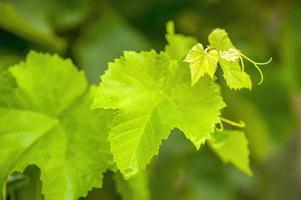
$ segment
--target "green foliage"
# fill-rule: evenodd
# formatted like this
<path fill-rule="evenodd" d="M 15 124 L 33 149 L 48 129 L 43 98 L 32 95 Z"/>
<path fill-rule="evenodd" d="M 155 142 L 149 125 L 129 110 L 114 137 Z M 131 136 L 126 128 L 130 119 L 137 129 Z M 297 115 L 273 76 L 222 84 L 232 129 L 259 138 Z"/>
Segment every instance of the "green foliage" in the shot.
<path fill-rule="evenodd" d="M 278 1 L 272 4 L 264 1 L 232 1 L 193 0 L 189 1 L 136 0 L 114 1 L 72 0 L 0 0 L 0 148 L 0 178 L 1 192 L 0 199 L 20 200 L 67 199 L 93 200 L 98 199 L 115 200 L 124 199 L 189 200 L 201 199 L 212 200 L 256 199 L 263 200 L 301 199 L 298 185 L 299 177 L 296 171 L 300 158 L 297 149 L 300 139 L 292 134 L 300 132 L 300 74 L 299 57 L 301 50 L 300 1 Z M 136 60 L 143 66 L 134 72 L 128 67 L 125 74 L 131 73 L 130 81 L 144 73 L 144 68 L 160 69 L 161 79 L 140 77 L 140 82 L 149 83 L 149 78 L 155 83 L 148 87 L 146 95 L 131 96 L 127 82 L 122 85 L 122 93 L 130 102 L 138 96 L 146 96 L 159 85 L 173 89 L 172 97 L 181 100 L 187 109 L 180 121 L 177 109 L 164 110 L 165 120 L 153 116 L 151 123 L 171 123 L 163 134 L 168 140 L 160 142 L 156 147 L 155 158 L 150 154 L 145 172 L 139 164 L 136 176 L 126 180 L 111 152 L 108 134 L 113 132 L 123 108 L 89 110 L 97 89 L 89 86 L 83 75 L 78 72 L 75 67 L 83 70 L 89 84 L 99 82 L 99 77 L 108 67 L 108 62 L 115 64 L 114 59 L 124 55 L 123 51 L 143 51 L 148 52 L 132 52 Z M 211 120 L 197 110 L 213 99 L 205 95 L 212 93 L 203 83 L 207 81 L 213 84 L 219 97 L 222 93 L 226 107 L 218 110 L 217 122 L 206 138 L 206 143 L 197 152 L 194 145 L 187 138 L 190 132 L 197 132 L 201 122 Z M 72 59 L 76 66 L 68 67 L 60 62 L 49 61 L 56 57 L 63 62 L 58 56 L 47 56 L 36 64 L 27 63 L 26 56 L 31 49 L 38 51 L 58 53 L 61 57 Z M 258 69 L 263 63 L 257 63 L 243 54 L 263 60 L 266 55 L 274 55 L 273 65 Z M 136 109 L 129 114 L 146 111 L 151 96 L 140 102 Z M 168 23 L 166 37 L 168 44 L 164 40 L 164 24 L 167 19 L 175 19 L 177 33 L 172 21 Z M 53 139 L 48 139 L 47 128 L 62 129 L 63 133 L 53 130 Z M 248 170 L 248 162 L 252 163 L 253 178 L 244 175 Z M 169 72 L 169 66 L 177 70 L 165 78 L 164 72 Z M 124 56 L 125 63 L 117 63 L 122 68 L 130 65 Z M 260 84 L 263 79 L 261 69 L 265 74 L 263 86 L 257 87 L 257 80 Z M 214 25 L 225 29 L 216 29 L 207 37 Z M 232 125 L 240 127 L 245 124 L 242 130 L 233 130 Z M 107 164 L 99 158 L 108 155 Z M 101 181 L 104 168 L 110 168 Z M 197 91 L 191 95 L 187 95 L 187 89 Z M 121 141 L 127 151 L 128 140 Z M 245 122 L 235 123 L 225 117 Z M 41 147 L 29 144 L 35 140 Z M 231 165 L 225 165 L 220 160 L 227 160 Z M 99 143 L 104 144 L 104 154 L 98 149 L 103 149 Z M 201 96 L 206 97 L 209 101 L 199 100 Z M 212 143 L 216 143 L 217 150 L 213 150 Z M 65 155 L 57 155 L 65 148 Z M 160 131 L 154 131 L 153 135 L 159 136 Z M 35 65 L 42 69 L 32 71 Z M 138 157 L 145 155 L 137 150 Z M 261 76 L 256 76 L 256 67 Z M 241 171 L 234 169 L 235 163 Z M 205 86 L 199 91 L 199 85 Z M 196 106 L 190 108 L 187 103 Z M 247 157 L 248 146 L 250 153 Z M 198 132 L 200 136 L 205 132 Z M 183 85 L 178 83 L 183 80 Z"/>
<path fill-rule="evenodd" d="M 193 47 L 187 55 L 184 61 L 190 63 L 191 76 L 192 86 L 203 76 L 207 73 L 213 79 L 216 69 L 219 58 L 219 54 L 218 51 L 213 49 L 208 52 L 207 50 L 205 51 L 202 45 L 202 44 L 199 43 Z"/>
<path fill-rule="evenodd" d="M 225 30 L 220 29 L 216 29 L 212 31 L 208 37 L 209 43 L 211 47 L 217 49 L 221 51 L 227 51 L 232 48 L 235 48 L 232 43 Z M 238 57 L 237 57 L 232 60 L 234 60 L 238 59 Z"/>
<path fill-rule="evenodd" d="M 215 133 L 209 143 L 214 152 L 225 162 L 230 162 L 242 171 L 249 175 L 251 175 L 252 174 L 249 166 L 249 161 L 248 156 L 249 158 L 248 142 L 243 132 L 239 131 L 235 131 L 225 130 L 224 131 Z"/>
<path fill-rule="evenodd" d="M 30 164 L 36 164 L 41 170 L 42 190 L 47 200 L 70 199 L 75 199 L 86 194 L 92 187 L 100 187 L 102 173 L 112 165 L 111 157 L 106 139 L 108 121 L 111 117 L 110 112 L 98 111 L 91 111 L 89 107 L 95 90 L 88 87 L 83 73 L 76 70 L 70 60 L 64 60 L 56 56 L 31 52 L 25 61 L 8 69 L 8 71 L 1 74 L 0 83 L 0 142 L 1 150 L 0 175 L 1 187 L 4 187 L 7 176 L 14 171 L 23 171 Z"/>
<path fill-rule="evenodd" d="M 227 83 L 227 84 L 230 88 L 237 89 L 246 88 L 251 89 L 252 85 L 250 77 L 247 73 L 242 71 L 238 61 L 229 61 L 222 59 L 219 62 L 222 67 L 223 71 L 223 75 Z"/>
<path fill-rule="evenodd" d="M 164 53 L 158 54 L 153 51 L 139 53 L 125 52 L 124 57 L 117 59 L 114 63 L 110 63 L 108 71 L 101 78 L 102 81 L 98 89 L 93 106 L 95 108 L 118 109 L 118 113 L 115 118 L 113 126 L 109 134 L 109 140 L 111 144 L 112 153 L 117 166 L 127 178 L 136 174 L 140 169 L 144 169 L 146 165 L 154 155 L 158 153 L 160 143 L 162 139 L 166 139 L 170 131 L 176 127 L 184 131 L 185 135 L 194 143 L 197 149 L 209 138 L 210 133 L 214 131 L 215 124 L 219 121 L 220 109 L 224 107 L 224 103 L 219 95 L 219 90 L 212 80 L 208 78 L 201 81 L 194 87 L 190 87 L 190 80 L 188 71 L 185 65 L 177 63 L 175 60 L 170 60 L 168 56 Z"/>
<path fill-rule="evenodd" d="M 257 65 L 265 65 L 269 63 L 271 59 L 264 63 L 258 63 L 254 61 L 247 57 L 234 47 L 227 34 L 224 30 L 220 29 L 214 29 L 210 34 L 208 38 L 210 44 L 204 51 L 203 45 L 199 43 L 194 46 L 188 53 L 184 61 L 189 63 L 191 71 L 192 86 L 203 76 L 207 74 L 213 79 L 216 69 L 218 62 L 223 70 L 223 74 L 228 86 L 232 89 L 239 89 L 246 88 L 251 89 L 252 83 L 249 75 L 244 71 L 244 67 L 243 58 L 244 58 L 251 62 L 259 71 L 262 79 L 259 84 L 263 81 L 263 76 L 261 71 Z"/>
<path fill-rule="evenodd" d="M 245 98 L 241 96 L 236 94 L 236 91 L 232 91 L 225 95 L 224 94 L 225 101 L 229 103 L 226 104 L 232 109 L 228 109 L 226 114 L 242 120 L 247 124 L 244 131 L 249 142 L 249 146 L 251 154 L 252 160 L 259 162 L 266 159 L 270 151 L 268 141 L 269 143 L 268 137 L 271 132 L 268 128 L 267 122 L 263 115 L 260 111 L 252 102 Z M 266 80 L 265 82 L 262 87 L 266 86 Z"/>
<path fill-rule="evenodd" d="M 216 68 L 217 62 L 221 65 L 227 85 L 231 88 L 234 89 L 248 88 L 251 89 L 251 83 L 250 76 L 241 67 L 239 62 L 240 54 L 238 50 L 234 47 L 227 34 L 224 30 L 220 29 L 216 29 L 211 32 L 208 38 L 210 46 L 204 50 L 201 44 L 196 44 L 187 55 L 185 61 L 190 63 L 191 72 L 192 80 L 192 86 L 196 83 L 200 77 L 207 73 L 213 78 Z"/>
<path fill-rule="evenodd" d="M 182 60 L 185 49 L 189 49 L 191 38 L 175 34 L 173 24 L 169 23 L 167 27 L 168 32 L 167 37 L 169 43 L 165 49 L 167 51 L 159 54 L 154 51 L 137 53 L 133 52 L 125 52 L 124 56 L 110 64 L 105 74 L 101 77 L 101 81 L 92 107 L 97 108 L 112 109 L 116 110 L 116 115 L 109 134 L 109 140 L 114 160 L 126 179 L 130 178 L 145 168 L 153 156 L 158 154 L 159 148 L 161 141 L 167 138 L 171 130 L 175 128 L 182 130 L 186 137 L 191 140 L 197 149 L 206 141 L 210 139 L 210 135 L 214 132 L 215 124 L 220 123 L 220 111 L 225 105 L 220 95 L 220 91 L 212 78 L 208 77 L 204 77 L 197 82 L 194 82 L 194 88 L 190 86 L 190 80 L 187 66 Z M 214 145 L 211 146 L 218 152 L 223 150 L 227 151 L 232 148 L 233 143 L 243 150 L 239 156 L 219 153 L 218 154 L 223 160 L 232 162 L 240 169 L 248 174 L 251 174 L 248 164 L 248 158 L 246 139 L 241 137 L 241 134 L 236 134 L 228 135 L 229 131 L 222 134 L 229 137 L 223 141 L 226 145 L 220 150 Z M 193 47 L 189 54 L 198 53 L 203 49 L 198 45 Z M 192 55 L 188 55 L 185 60 L 195 61 Z M 212 145 L 218 141 L 213 137 Z"/>
<path fill-rule="evenodd" d="M 0 198 L 4 198 L 9 175 L 15 172 L 23 172 L 28 166 L 36 165 L 40 170 L 40 176 L 42 183 L 42 192 L 46 200 L 75 199 L 86 195 L 88 191 L 102 185 L 102 173 L 109 169 L 121 170 L 115 176 L 117 190 L 124 199 L 150 199 L 147 174 L 143 171 L 154 156 L 158 154 L 162 140 L 166 140 L 172 130 L 179 129 L 191 141 L 198 151 L 206 141 L 222 161 L 231 163 L 246 174 L 250 175 L 248 142 L 242 131 L 218 131 L 218 123 L 223 128 L 223 122 L 240 127 L 242 125 L 221 117 L 222 109 L 226 106 L 221 95 L 221 88 L 216 82 L 215 72 L 218 63 L 221 67 L 228 86 L 234 89 L 251 88 L 251 81 L 249 75 L 245 73 L 242 57 L 252 62 L 255 66 L 267 63 L 256 63 L 245 56 L 233 46 L 225 31 L 217 28 L 209 36 L 209 45 L 206 49 L 194 38 L 175 33 L 174 23 L 168 22 L 166 38 L 168 42 L 164 51 L 159 53 L 153 50 L 140 52 L 124 51 L 123 56 L 109 63 L 107 71 L 102 76 L 98 88 L 89 87 L 83 72 L 79 72 L 71 62 L 52 55 L 30 52 L 25 61 L 6 69 L 7 65 L 1 69 L 0 80 L 0 144 L 1 148 L 0 185 L 4 192 Z M 94 24 L 86 35 L 74 50 L 81 61 L 88 60 L 104 63 L 95 56 L 99 50 L 104 54 L 110 45 L 104 45 L 102 49 L 95 46 L 94 41 L 99 45 L 108 40 L 98 30 L 99 24 L 106 25 L 107 21 L 101 21 Z M 129 28 L 127 33 L 119 32 L 118 25 L 109 26 L 111 33 L 128 35 L 131 40 L 138 35 Z M 55 44 L 53 30 L 47 26 L 49 30 L 46 35 L 41 34 L 39 40 L 44 41 L 49 36 L 47 45 Z M 32 29 L 26 27 L 28 39 L 35 41 L 35 34 L 40 34 L 37 27 L 30 25 Z M 15 13 L 18 9 L 7 3 L 1 3 L 4 10 Z M 15 14 L 17 25 L 30 26 L 20 16 Z M 139 47 L 126 40 L 124 46 L 137 49 Z M 86 49 L 96 57 L 87 59 Z M 17 33 L 24 30 L 11 30 L 10 26 L 4 25 L 7 29 Z M 121 49 L 114 48 L 114 55 L 119 53 Z M 124 23 L 116 17 L 116 25 Z M 88 44 L 86 43 L 92 35 L 93 41 Z M 88 75 L 92 83 L 96 79 Z M 21 2 L 15 1 L 16 7 Z M 36 174 L 30 174 L 37 179 Z M 28 14 L 28 18 L 35 17 Z M 38 181 L 34 184 L 39 185 Z"/>

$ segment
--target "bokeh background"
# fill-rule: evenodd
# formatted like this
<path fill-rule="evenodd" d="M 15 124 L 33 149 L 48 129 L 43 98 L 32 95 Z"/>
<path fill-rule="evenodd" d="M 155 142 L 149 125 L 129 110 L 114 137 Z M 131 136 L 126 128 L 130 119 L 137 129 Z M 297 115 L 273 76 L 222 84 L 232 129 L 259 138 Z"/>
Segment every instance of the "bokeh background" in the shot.
<path fill-rule="evenodd" d="M 165 45 L 165 23 L 173 19 L 178 33 L 196 36 L 202 44 L 207 44 L 207 37 L 212 29 L 218 27 L 226 29 L 236 46 L 254 60 L 264 61 L 273 56 L 272 63 L 263 67 L 264 83 L 258 87 L 259 74 L 251 65 L 247 65 L 246 71 L 252 74 L 254 86 L 252 90 L 232 91 L 225 87 L 224 82 L 220 82 L 225 100 L 229 106 L 225 111 L 224 115 L 232 119 L 241 119 L 247 124 L 245 131 L 250 142 L 251 156 L 251 165 L 254 173 L 253 177 L 246 176 L 230 165 L 225 165 L 205 147 L 196 153 L 193 145 L 176 129 L 161 147 L 159 156 L 153 159 L 147 170 L 149 196 L 144 199 L 166 200 L 301 200 L 301 190 L 301 68 L 298 63 L 301 58 L 301 2 L 296 0 L 170 0 L 32 0 L 0 0 L 0 71 L 22 60 L 31 49 L 58 54 L 66 58 L 71 58 L 77 67 L 84 70 L 91 84 L 99 82 L 99 77 L 106 69 L 107 63 L 122 55 L 123 50 L 148 50 L 152 48 L 161 51 Z M 24 173 L 11 177 L 8 187 L 10 195 L 7 199 L 34 200 L 43 199 L 40 189 L 39 170 L 36 166 L 29 166 Z M 90 200 L 103 199 L 121 199 L 116 183 L 116 178 L 111 171 L 105 174 L 104 188 L 91 191 L 86 199 Z"/>

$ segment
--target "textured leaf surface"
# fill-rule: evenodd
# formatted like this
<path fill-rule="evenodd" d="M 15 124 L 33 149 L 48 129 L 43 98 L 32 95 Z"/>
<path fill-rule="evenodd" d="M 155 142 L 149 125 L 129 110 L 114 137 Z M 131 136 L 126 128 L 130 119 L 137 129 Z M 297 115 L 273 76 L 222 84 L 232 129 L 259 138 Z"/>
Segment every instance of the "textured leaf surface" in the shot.
<path fill-rule="evenodd" d="M 219 62 L 221 66 L 223 71 L 223 75 L 225 79 L 228 86 L 232 89 L 239 89 L 246 88 L 251 89 L 252 87 L 252 83 L 250 77 L 247 73 L 242 71 L 238 60 L 234 61 L 228 61 L 224 59 L 221 58 Z"/>
<path fill-rule="evenodd" d="M 219 95 L 219 91 L 213 80 L 208 77 L 201 80 L 192 88 L 190 84 L 189 67 L 181 61 L 172 60 L 164 53 L 158 54 L 154 51 L 140 53 L 130 52 L 125 52 L 124 56 L 113 63 L 109 63 L 109 68 L 101 78 L 102 81 L 99 86 L 93 105 L 94 108 L 118 109 L 118 115 L 115 119 L 109 134 L 109 139 L 114 159 L 125 178 L 129 178 L 145 167 L 152 157 L 158 153 L 161 140 L 167 138 L 171 129 L 175 127 L 181 129 L 197 148 L 208 139 L 219 119 L 220 109 L 224 107 L 224 103 Z"/>
<path fill-rule="evenodd" d="M 248 142 L 243 132 L 239 131 L 235 131 L 225 130 L 224 131 L 215 133 L 209 142 L 210 146 L 213 150 L 220 158 L 222 160 L 226 163 L 229 162 L 248 175 L 252 174 L 251 170 L 249 166 L 249 155 Z"/>
<path fill-rule="evenodd" d="M 234 59 L 230 57 L 228 57 L 220 56 L 219 63 L 221 66 L 223 71 L 223 75 L 226 81 L 228 86 L 232 89 L 237 89 L 246 88 L 251 89 L 252 84 L 251 81 L 250 77 L 246 72 L 242 71 L 239 58 L 235 55 L 234 54 Z M 216 29 L 211 32 L 211 33 L 208 38 L 209 40 L 210 47 L 219 50 L 221 55 L 222 54 L 231 55 L 231 50 L 235 50 L 235 51 L 239 52 L 234 46 L 229 38 L 227 33 L 224 30 L 220 29 Z"/>
<path fill-rule="evenodd" d="M 203 75 L 208 74 L 212 79 L 214 76 L 214 74 L 216 70 L 218 61 L 219 59 L 219 54 L 217 50 L 215 50 L 205 51 L 202 45 L 203 44 L 198 43 L 189 51 L 184 61 L 189 63 L 190 71 L 191 71 L 192 87 Z"/>
<path fill-rule="evenodd" d="M 214 29 L 210 34 L 208 37 L 209 43 L 211 47 L 217 49 L 221 51 L 224 51 L 234 47 L 226 31 L 222 29 Z"/>
<path fill-rule="evenodd" d="M 112 163 L 108 145 L 106 141 L 107 123 L 111 116 L 109 112 L 89 110 L 91 101 L 94 91 L 87 88 L 87 83 L 83 73 L 78 71 L 69 60 L 63 60 L 57 56 L 53 56 L 31 52 L 28 56 L 26 61 L 12 67 L 8 71 L 1 74 L 0 83 L 0 155 L 0 181 L 2 189 L 8 174 L 14 171 L 23 171 L 28 164 L 36 164 L 41 170 L 42 189 L 46 200 L 74 200 L 84 195 L 93 187 L 101 186 L 101 175 Z"/>

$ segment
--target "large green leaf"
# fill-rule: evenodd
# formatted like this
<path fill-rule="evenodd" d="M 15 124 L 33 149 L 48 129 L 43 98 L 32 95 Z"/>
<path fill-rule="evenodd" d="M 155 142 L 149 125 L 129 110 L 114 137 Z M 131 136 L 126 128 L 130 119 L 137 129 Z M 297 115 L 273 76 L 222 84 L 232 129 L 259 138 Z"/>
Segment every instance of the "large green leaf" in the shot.
<path fill-rule="evenodd" d="M 111 116 L 110 112 L 89 110 L 91 99 L 94 93 L 94 89 L 88 89 L 84 74 L 78 71 L 69 60 L 63 60 L 57 56 L 31 52 L 25 61 L 8 69 L 8 71 L 1 74 L 0 83 L 0 155 L 0 182 L 3 189 L 8 174 L 14 171 L 22 171 L 30 164 L 36 164 L 41 170 L 41 179 L 43 183 L 42 191 L 46 200 L 74 200 L 84 195 L 93 187 L 100 187 L 102 174 L 112 163 L 108 145 L 106 141 L 107 125 Z"/>
<path fill-rule="evenodd" d="M 158 54 L 154 51 L 137 53 L 133 52 L 125 52 L 124 56 L 114 62 L 109 64 L 109 68 L 101 78 L 102 81 L 99 86 L 93 106 L 95 108 L 118 109 L 118 114 L 115 119 L 109 134 L 109 139 L 111 146 L 111 150 L 118 167 L 126 178 L 129 178 L 145 167 L 152 157 L 158 153 L 159 147 L 161 140 L 167 138 L 171 129 L 176 127 L 182 130 L 189 139 L 193 142 L 197 149 L 210 137 L 210 133 L 214 131 L 215 124 L 219 121 L 220 110 L 225 106 L 220 95 L 219 89 L 212 79 L 208 77 L 201 80 L 193 87 L 190 86 L 190 78 L 188 66 L 181 61 L 172 60 L 164 53 Z"/>

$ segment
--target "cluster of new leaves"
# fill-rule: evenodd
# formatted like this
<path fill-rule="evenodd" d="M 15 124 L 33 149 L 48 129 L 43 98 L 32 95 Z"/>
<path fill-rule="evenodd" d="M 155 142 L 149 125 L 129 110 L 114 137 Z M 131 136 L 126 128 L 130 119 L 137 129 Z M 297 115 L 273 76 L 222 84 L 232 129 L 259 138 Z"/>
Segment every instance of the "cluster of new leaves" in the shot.
<path fill-rule="evenodd" d="M 108 169 L 112 169 L 114 162 L 126 180 L 137 174 L 140 174 L 126 183 L 120 174 L 116 179 L 120 193 L 138 190 L 139 185 L 146 187 L 144 175 L 140 173 L 158 152 L 162 140 L 167 139 L 171 130 L 178 127 L 198 150 L 206 141 L 223 161 L 230 162 L 245 173 L 250 174 L 247 141 L 242 131 L 216 131 L 216 124 L 221 123 L 221 110 L 226 106 L 221 96 L 220 88 L 215 82 L 214 74 L 217 62 L 221 64 L 228 86 L 235 88 L 250 87 L 249 75 L 242 71 L 238 62 L 230 49 L 234 48 L 224 31 L 216 30 L 209 37 L 210 49 L 206 50 L 193 38 L 175 34 L 173 24 L 169 23 L 167 28 L 168 34 L 166 35 L 168 42 L 164 52 L 158 53 L 152 50 L 147 52 L 125 52 L 122 57 L 109 64 L 108 69 L 102 77 L 98 88 L 89 87 L 84 74 L 76 69 L 71 62 L 52 55 L 30 52 L 26 60 L 0 73 L 0 185 L 3 192 L 0 199 L 5 196 L 5 187 L 8 175 L 15 171 L 23 171 L 28 165 L 35 164 L 41 169 L 42 191 L 46 200 L 74 200 L 86 195 L 92 188 L 101 186 L 102 173 Z M 142 191 L 140 196 L 125 194 L 126 199 L 148 199 L 149 195 Z M 192 75 L 187 63 L 183 62 L 185 56 L 192 70 Z M 93 108 L 101 108 L 96 110 L 90 109 L 91 103 Z M 191 88 L 191 74 L 193 86 Z"/>
<path fill-rule="evenodd" d="M 212 73 L 212 78 L 205 76 L 197 82 L 193 82 L 194 87 L 191 87 L 191 79 L 188 65 L 182 60 L 192 47 L 194 48 L 190 52 L 195 50 L 194 44 L 197 43 L 196 39 L 174 33 L 173 23 L 169 23 L 167 29 L 168 33 L 167 36 L 168 44 L 164 52 L 158 53 L 154 51 L 135 53 L 137 52 L 125 52 L 124 56 L 109 64 L 109 68 L 101 78 L 101 82 L 98 88 L 92 107 L 95 108 L 112 109 L 117 111 L 109 133 L 109 140 L 111 147 L 111 152 L 118 168 L 126 178 L 130 178 L 140 171 L 144 169 L 154 155 L 158 154 L 159 148 L 162 140 L 166 139 L 172 129 L 177 128 L 181 130 L 189 140 L 191 140 L 197 149 L 207 141 L 211 141 L 212 135 L 215 131 L 216 124 L 220 122 L 221 109 L 225 108 L 225 104 L 222 99 L 219 88 Z M 249 174 L 247 144 L 244 137 L 233 133 L 233 137 L 237 137 L 237 145 L 246 151 L 238 151 L 239 156 L 229 153 L 217 153 L 223 160 L 232 162 L 245 172 Z M 211 145 L 216 152 L 223 151 L 232 143 L 232 136 L 230 137 L 220 137 L 225 140 L 231 140 L 231 142 L 219 143 L 223 148 Z M 223 46 L 224 40 L 215 39 L 212 44 Z M 224 37 L 220 31 L 215 37 Z M 217 131 L 217 135 L 222 134 Z M 239 159 L 244 156 L 244 160 Z M 211 58 L 212 54 L 207 57 Z M 240 87 L 244 87 L 243 83 Z"/>
<path fill-rule="evenodd" d="M 206 74 L 213 78 L 218 64 L 219 63 L 223 71 L 223 75 L 226 81 L 228 86 L 233 89 L 237 89 L 246 88 L 251 89 L 252 83 L 249 75 L 244 71 L 243 57 L 249 61 L 259 70 L 261 77 L 261 83 L 263 79 L 262 73 L 258 66 L 268 64 L 272 59 L 264 63 L 259 63 L 254 61 L 247 57 L 238 50 L 232 43 L 227 34 L 224 30 L 220 29 L 216 29 L 211 32 L 208 38 L 209 42 L 209 46 L 205 49 L 201 43 L 199 43 L 192 47 L 192 48 L 187 55 L 184 61 L 190 63 L 192 87 L 198 80 Z"/>

